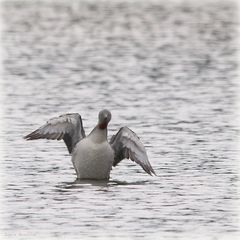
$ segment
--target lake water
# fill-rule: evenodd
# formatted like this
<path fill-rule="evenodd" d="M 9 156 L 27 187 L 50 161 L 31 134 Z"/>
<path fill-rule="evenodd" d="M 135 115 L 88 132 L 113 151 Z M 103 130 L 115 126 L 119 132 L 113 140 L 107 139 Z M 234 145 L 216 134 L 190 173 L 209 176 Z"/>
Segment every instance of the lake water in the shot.
<path fill-rule="evenodd" d="M 160 1 L 120 1 L 87 0 L 81 1 L 18 1 L 3 1 L 3 22 L 2 47 L 4 51 L 2 85 L 2 108 L 4 113 L 1 118 L 2 125 L 1 140 L 1 235 L 2 239 L 182 239 L 237 239 L 240 233 L 239 224 L 239 145 L 238 70 L 237 54 L 238 22 L 236 1 Z M 150 161 L 158 176 L 152 177 L 144 173 L 140 167 L 126 159 L 112 171 L 110 182 L 77 182 L 73 167 L 65 146 L 62 142 L 42 140 L 27 142 L 22 137 L 43 124 L 50 118 L 68 112 L 77 112 L 82 115 L 86 132 L 89 133 L 96 123 L 98 113 L 103 107 L 112 111 L 112 120 L 109 127 L 109 137 L 125 124 L 136 132 L 146 147 Z"/>

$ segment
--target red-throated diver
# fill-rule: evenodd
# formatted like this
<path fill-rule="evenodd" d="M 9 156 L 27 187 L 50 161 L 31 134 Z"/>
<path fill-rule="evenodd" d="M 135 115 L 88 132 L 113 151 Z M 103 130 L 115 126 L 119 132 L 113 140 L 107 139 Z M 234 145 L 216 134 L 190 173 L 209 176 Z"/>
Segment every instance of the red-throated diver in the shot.
<path fill-rule="evenodd" d="M 50 119 L 46 124 L 24 137 L 25 139 L 30 140 L 40 139 L 43 138 L 55 140 L 59 140 L 63 139 L 67 147 L 69 152 L 72 156 L 72 162 L 77 174 L 77 178 L 82 179 L 94 179 L 98 180 L 109 179 L 112 166 L 116 166 L 120 161 L 126 158 L 130 159 L 140 165 L 144 171 L 151 175 L 156 175 L 148 159 L 145 148 L 136 134 L 127 127 L 120 128 L 116 135 L 113 135 L 109 143 L 107 139 L 107 126 L 111 119 L 111 112 L 105 109 L 99 112 L 98 123 L 88 136 L 85 135 L 81 117 L 78 113 L 72 113 L 59 116 L 59 117 Z"/>

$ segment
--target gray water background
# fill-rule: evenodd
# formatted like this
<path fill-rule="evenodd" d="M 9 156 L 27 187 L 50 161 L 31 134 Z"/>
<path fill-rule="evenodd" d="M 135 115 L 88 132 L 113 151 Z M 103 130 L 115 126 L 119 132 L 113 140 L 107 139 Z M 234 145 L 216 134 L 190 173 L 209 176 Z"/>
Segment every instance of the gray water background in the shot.
<path fill-rule="evenodd" d="M 2 84 L 3 89 L 2 102 L 3 108 L 1 142 L 2 151 L 1 164 L 1 237 L 8 239 L 165 239 L 237 239 L 239 235 L 239 147 L 238 140 L 239 130 L 237 60 L 238 23 L 236 1 L 176 1 L 96 1 L 7 1 L 3 2 L 2 17 L 3 21 L 2 46 L 4 52 Z M 112 120 L 109 127 L 109 137 L 121 127 L 126 125 L 136 132 L 146 147 L 151 162 L 158 176 L 153 178 L 144 173 L 141 168 L 127 159 L 112 171 L 110 183 L 89 182 L 76 182 L 74 170 L 65 146 L 62 142 L 42 140 L 27 143 L 22 137 L 43 124 L 50 118 L 66 112 L 77 112 L 82 115 L 86 132 L 89 133 L 96 123 L 98 111 L 104 107 L 112 111 Z"/>

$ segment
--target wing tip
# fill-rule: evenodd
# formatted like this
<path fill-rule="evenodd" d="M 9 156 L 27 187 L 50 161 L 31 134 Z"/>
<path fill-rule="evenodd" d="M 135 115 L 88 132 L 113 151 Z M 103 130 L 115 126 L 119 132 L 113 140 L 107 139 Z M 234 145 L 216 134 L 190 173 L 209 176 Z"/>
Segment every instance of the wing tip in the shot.
<path fill-rule="evenodd" d="M 27 135 L 23 137 L 25 140 L 35 140 L 40 139 L 43 137 L 41 135 L 38 131 L 38 129 L 34 131 Z"/>
<path fill-rule="evenodd" d="M 22 138 L 28 141 L 31 140 L 36 140 L 40 138 L 35 137 L 30 134 L 25 136 Z"/>
<path fill-rule="evenodd" d="M 33 140 L 30 138 L 32 138 L 31 134 L 27 134 L 29 135 L 23 136 L 23 139 L 28 140 Z"/>
<path fill-rule="evenodd" d="M 145 172 L 152 176 L 157 176 L 157 175 L 151 165 L 146 165 L 148 166 L 144 165 L 141 165 L 141 166 Z"/>
<path fill-rule="evenodd" d="M 149 175 L 153 176 L 157 176 L 156 172 L 152 169 L 151 172 L 151 174 Z"/>

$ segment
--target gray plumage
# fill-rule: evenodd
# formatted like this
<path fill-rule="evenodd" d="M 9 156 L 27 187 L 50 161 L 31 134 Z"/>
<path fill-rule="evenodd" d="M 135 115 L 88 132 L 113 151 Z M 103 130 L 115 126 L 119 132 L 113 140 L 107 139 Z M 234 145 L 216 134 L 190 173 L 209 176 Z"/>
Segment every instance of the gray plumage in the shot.
<path fill-rule="evenodd" d="M 113 157 L 109 160 L 109 169 L 116 165 L 125 158 L 130 159 L 140 165 L 146 173 L 156 175 L 148 159 L 146 151 L 144 146 L 137 135 L 127 127 L 123 127 L 118 131 L 116 135 L 113 135 L 109 143 L 107 141 L 107 126 L 111 118 L 111 113 L 105 109 L 99 112 L 99 119 L 98 123 L 91 133 L 86 137 L 82 122 L 81 116 L 77 113 L 72 113 L 58 116 L 60 117 L 53 118 L 48 121 L 41 127 L 24 137 L 27 140 L 45 139 L 58 140 L 64 140 L 70 154 L 72 154 L 72 159 L 77 175 L 80 170 L 76 166 L 83 157 L 82 153 L 79 149 L 83 147 L 89 161 L 93 161 L 92 151 L 95 151 L 100 145 L 96 144 L 97 142 L 101 142 L 104 150 L 95 153 L 94 158 L 99 164 L 104 162 L 103 154 Z M 94 163 L 91 169 L 86 168 L 90 173 L 86 175 L 94 178 L 96 177 L 91 175 L 91 170 L 96 171 Z M 104 174 L 103 178 L 108 178 L 108 174 Z M 83 164 L 83 168 L 89 163 L 87 162 Z M 84 145 L 84 141 L 89 143 Z M 80 162 L 79 166 L 84 162 Z M 84 175 L 84 173 L 81 175 L 80 177 Z"/>
<path fill-rule="evenodd" d="M 115 155 L 114 159 L 113 166 L 115 166 L 121 161 L 126 158 L 130 159 L 138 164 L 142 167 L 144 171 L 151 175 L 153 174 L 156 175 L 148 159 L 145 148 L 141 142 L 138 136 L 131 130 L 127 127 L 122 127 L 118 132 L 116 135 L 113 135 L 110 141 L 110 145 L 111 145 L 114 151 Z"/>
<path fill-rule="evenodd" d="M 85 130 L 84 132 L 81 116 L 77 113 L 70 113 L 72 114 L 67 114 L 61 115 L 58 117 L 53 118 L 47 121 L 47 123 L 41 127 L 24 137 L 27 140 L 46 139 L 57 140 L 61 140 L 63 139 L 68 149 L 69 153 L 72 153 L 72 151 L 77 143 L 82 140 L 85 136 Z"/>

